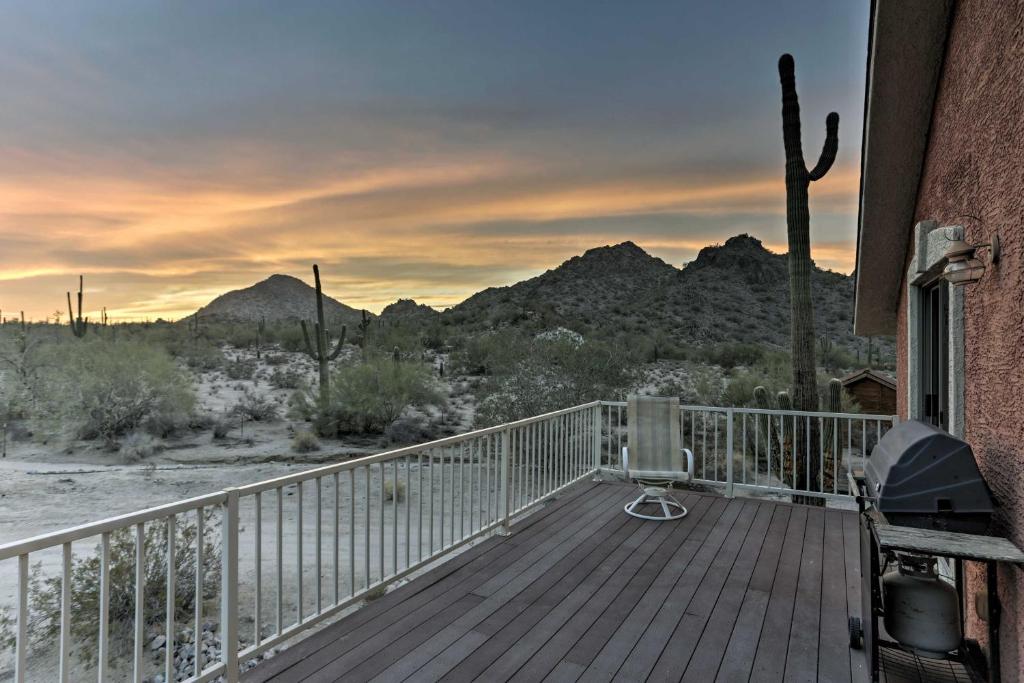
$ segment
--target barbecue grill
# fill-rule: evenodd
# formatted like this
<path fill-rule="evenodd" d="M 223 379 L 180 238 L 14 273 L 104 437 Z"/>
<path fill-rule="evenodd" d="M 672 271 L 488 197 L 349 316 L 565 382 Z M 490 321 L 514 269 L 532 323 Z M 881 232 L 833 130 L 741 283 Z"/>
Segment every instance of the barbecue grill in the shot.
<path fill-rule="evenodd" d="M 1024 564 L 1024 553 L 1006 538 L 986 535 L 995 503 L 968 444 L 925 422 L 907 421 L 894 426 L 876 445 L 862 472 L 850 472 L 851 490 L 856 492 L 860 514 L 860 548 L 862 587 L 862 618 L 850 616 L 850 645 L 865 650 L 871 680 L 878 681 L 881 670 L 893 675 L 892 661 L 902 662 L 923 681 L 999 681 L 999 649 L 1000 605 L 998 596 L 996 562 Z M 986 564 L 988 655 L 983 657 L 976 643 L 963 639 L 964 611 L 963 561 L 979 561 Z M 938 576 L 935 566 L 937 557 L 946 558 L 954 566 L 955 586 Z"/>
<path fill-rule="evenodd" d="M 979 534 L 987 531 L 993 509 L 991 494 L 979 470 L 969 445 L 932 425 L 918 421 L 905 421 L 895 426 L 885 434 L 874 449 L 865 467 L 867 496 L 890 524 L 920 528 Z"/>

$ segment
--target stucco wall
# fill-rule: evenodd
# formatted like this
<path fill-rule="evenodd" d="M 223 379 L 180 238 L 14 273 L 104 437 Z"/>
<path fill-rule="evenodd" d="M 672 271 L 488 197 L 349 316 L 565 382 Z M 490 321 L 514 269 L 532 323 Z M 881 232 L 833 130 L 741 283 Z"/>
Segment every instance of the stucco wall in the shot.
<path fill-rule="evenodd" d="M 942 225 L 964 225 L 969 243 L 987 242 L 990 231 L 998 231 L 1003 246 L 1000 264 L 988 270 L 980 282 L 966 287 L 964 306 L 965 364 L 965 434 L 1000 505 L 997 524 L 1019 545 L 1024 547 L 1024 89 L 1024 0 L 959 0 L 956 6 L 932 122 L 932 126 L 914 220 L 936 219 Z M 1006 566 L 999 572 L 1004 611 L 1001 645 L 1004 681 L 1024 682 L 1024 571 Z M 906 286 L 904 282 L 899 321 L 899 414 L 907 415 Z M 971 635 L 983 640 L 984 626 L 969 606 Z M 970 585 L 977 589 L 979 573 L 972 571 Z"/>

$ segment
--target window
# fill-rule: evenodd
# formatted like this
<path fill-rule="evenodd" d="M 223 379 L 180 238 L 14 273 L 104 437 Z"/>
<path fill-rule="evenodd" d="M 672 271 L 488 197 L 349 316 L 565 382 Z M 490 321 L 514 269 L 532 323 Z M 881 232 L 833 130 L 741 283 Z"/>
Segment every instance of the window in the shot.
<path fill-rule="evenodd" d="M 939 279 L 921 288 L 921 306 L 920 391 L 923 403 L 921 412 L 922 418 L 946 431 L 949 427 L 949 286 L 944 280 Z"/>

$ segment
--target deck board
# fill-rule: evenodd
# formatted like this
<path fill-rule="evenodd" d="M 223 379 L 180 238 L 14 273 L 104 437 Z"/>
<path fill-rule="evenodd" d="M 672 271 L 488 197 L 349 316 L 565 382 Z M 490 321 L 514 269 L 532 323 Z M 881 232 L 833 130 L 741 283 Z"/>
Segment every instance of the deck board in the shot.
<path fill-rule="evenodd" d="M 855 513 L 747 498 L 727 499 L 713 494 L 678 492 L 690 513 L 673 522 L 642 521 L 623 514 L 622 507 L 636 492 L 625 484 L 586 484 L 572 488 L 513 528 L 512 536 L 491 538 L 441 564 L 244 673 L 242 681 L 453 681 L 624 680 L 674 681 L 825 680 L 864 682 L 862 654 L 846 649 L 846 616 L 859 613 L 859 576 Z"/>

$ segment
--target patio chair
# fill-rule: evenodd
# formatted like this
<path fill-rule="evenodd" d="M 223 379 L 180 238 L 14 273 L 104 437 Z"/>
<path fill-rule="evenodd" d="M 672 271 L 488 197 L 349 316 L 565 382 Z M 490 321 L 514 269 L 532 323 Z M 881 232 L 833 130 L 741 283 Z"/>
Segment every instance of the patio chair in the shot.
<path fill-rule="evenodd" d="M 688 511 L 670 494 L 674 483 L 692 480 L 694 469 L 693 453 L 689 450 L 681 447 L 681 431 L 679 398 L 629 396 L 628 401 L 628 446 L 622 448 L 622 462 L 627 480 L 635 480 L 642 492 L 639 497 L 625 506 L 625 511 L 632 516 L 656 521 L 678 519 L 686 515 Z M 651 505 L 657 506 L 661 514 L 645 514 L 639 508 Z"/>

